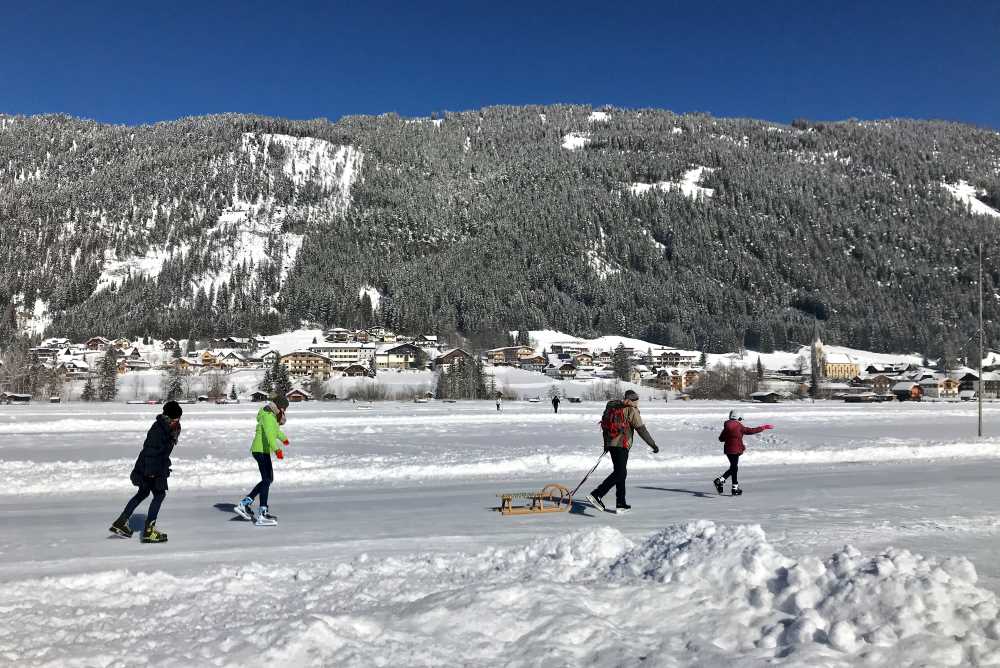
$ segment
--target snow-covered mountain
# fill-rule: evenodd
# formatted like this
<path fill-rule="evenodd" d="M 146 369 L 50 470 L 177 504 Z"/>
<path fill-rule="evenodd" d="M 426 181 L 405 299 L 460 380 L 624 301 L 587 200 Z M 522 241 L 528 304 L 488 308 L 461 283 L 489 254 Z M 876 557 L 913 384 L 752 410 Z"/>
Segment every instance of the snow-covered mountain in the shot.
<path fill-rule="evenodd" d="M 923 350 L 934 356 L 953 354 L 970 337 L 977 296 L 970 261 L 977 239 L 1000 246 L 994 221 L 1000 207 L 1000 133 L 958 124 L 906 121 L 776 124 L 746 119 L 718 119 L 699 114 L 556 105 L 489 108 L 421 120 L 388 115 L 304 122 L 239 115 L 212 116 L 137 127 L 109 126 L 62 116 L 0 117 L 0 339 L 20 327 L 84 338 L 92 334 L 186 336 L 295 329 L 303 322 L 347 326 L 382 322 L 396 330 L 463 334 L 486 345 L 497 344 L 504 329 L 562 330 L 588 336 L 611 332 L 664 345 L 715 352 L 738 349 L 789 350 L 810 338 L 817 319 L 829 339 L 865 350 Z M 992 335 L 1000 304 L 991 296 L 985 314 Z M 986 289 L 992 295 L 1000 279 L 989 270 Z"/>

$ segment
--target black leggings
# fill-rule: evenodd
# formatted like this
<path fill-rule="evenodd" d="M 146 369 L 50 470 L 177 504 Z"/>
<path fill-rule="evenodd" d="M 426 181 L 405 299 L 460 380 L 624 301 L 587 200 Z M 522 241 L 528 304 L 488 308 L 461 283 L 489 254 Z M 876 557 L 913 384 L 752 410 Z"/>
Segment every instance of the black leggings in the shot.
<path fill-rule="evenodd" d="M 740 454 L 726 454 L 727 457 L 730 463 L 730 468 L 723 474 L 722 478 L 723 480 L 727 479 L 731 476 L 733 485 L 738 485 L 738 466 Z"/>
<path fill-rule="evenodd" d="M 122 517 L 127 521 L 131 516 L 139 504 L 144 500 L 152 493 L 153 499 L 150 504 L 146 517 L 146 523 L 148 524 L 156 520 L 161 505 L 166 495 L 166 490 L 155 490 L 152 486 L 152 482 L 144 478 L 137 492 L 127 503 L 125 508 L 122 513 Z"/>
<path fill-rule="evenodd" d="M 265 507 L 268 505 L 268 499 L 269 487 L 273 480 L 273 474 L 272 461 L 269 453 L 261 453 L 253 452 L 252 455 L 258 465 L 261 477 L 261 481 L 255 486 L 248 496 L 253 499 L 260 495 L 260 506 Z"/>

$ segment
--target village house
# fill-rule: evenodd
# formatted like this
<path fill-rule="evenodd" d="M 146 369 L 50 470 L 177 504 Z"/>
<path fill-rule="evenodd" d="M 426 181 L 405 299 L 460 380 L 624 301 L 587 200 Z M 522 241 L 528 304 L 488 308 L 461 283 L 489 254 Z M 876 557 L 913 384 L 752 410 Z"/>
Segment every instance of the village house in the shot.
<path fill-rule="evenodd" d="M 273 350 L 269 350 L 264 353 L 260 355 L 260 359 L 263 364 L 268 365 L 274 365 L 275 359 L 279 357 L 278 351 Z"/>
<path fill-rule="evenodd" d="M 589 353 L 583 352 L 585 353 L 578 353 L 572 358 L 574 362 L 577 366 L 588 366 L 594 364 L 594 357 Z"/>
<path fill-rule="evenodd" d="M 317 377 L 323 380 L 328 380 L 331 376 L 332 360 L 326 356 L 306 350 L 292 352 L 281 356 L 281 362 L 286 368 L 290 376 L 297 377 Z"/>
<path fill-rule="evenodd" d="M 290 403 L 294 403 L 313 400 L 313 395 L 307 391 L 300 388 L 295 388 L 286 393 L 286 397 Z"/>
<path fill-rule="evenodd" d="M 439 337 L 435 335 L 419 335 L 413 341 L 415 345 L 425 348 L 436 348 L 440 346 Z"/>
<path fill-rule="evenodd" d="M 892 393 L 898 401 L 918 401 L 922 398 L 923 392 L 920 384 L 912 381 L 901 381 L 892 386 Z"/>
<path fill-rule="evenodd" d="M 334 328 L 325 332 L 325 338 L 327 342 L 345 343 L 353 339 L 352 332 L 346 329 L 337 327 L 339 328 Z"/>
<path fill-rule="evenodd" d="M 548 362 L 544 356 L 540 355 L 535 355 L 531 357 L 520 359 L 519 364 L 520 368 L 527 371 L 538 372 L 544 372 L 546 366 Z"/>
<path fill-rule="evenodd" d="M 520 360 L 534 356 L 535 352 L 533 349 L 527 346 L 509 346 L 488 350 L 485 354 L 486 361 L 495 366 L 515 366 L 519 365 Z"/>
<path fill-rule="evenodd" d="M 377 368 L 383 369 L 388 368 L 403 369 L 407 369 L 415 367 L 417 362 L 418 356 L 422 353 L 421 349 L 410 343 L 402 344 L 387 344 L 378 348 L 375 353 L 375 360 Z"/>
<path fill-rule="evenodd" d="M 549 349 L 551 353 L 557 354 L 561 353 L 571 355 L 582 353 L 590 353 L 588 346 L 582 343 L 574 342 L 557 342 L 552 344 Z"/>
<path fill-rule="evenodd" d="M 178 369 L 183 372 L 198 372 L 204 369 L 204 365 L 199 357 L 179 357 L 175 362 Z"/>
<path fill-rule="evenodd" d="M 562 363 L 550 364 L 545 368 L 545 375 L 562 380 L 570 380 L 576 378 L 577 369 L 571 362 L 563 362 Z"/>
<path fill-rule="evenodd" d="M 868 378 L 871 390 L 878 395 L 886 395 L 891 393 L 893 385 L 898 381 L 885 374 L 877 374 Z"/>
<path fill-rule="evenodd" d="M 351 364 L 344 368 L 342 372 L 345 377 L 364 377 L 369 375 L 370 369 L 366 366 L 358 364 Z"/>
<path fill-rule="evenodd" d="M 178 347 L 178 341 L 172 338 L 168 338 L 162 342 L 160 347 L 164 350 L 169 350 L 171 351 Z"/>
<path fill-rule="evenodd" d="M 653 352 L 654 361 L 660 365 L 667 367 L 688 367 L 696 364 L 698 357 L 696 354 L 691 354 L 675 349 L 663 349 L 654 351 Z"/>
<path fill-rule="evenodd" d="M 439 355 L 433 359 L 433 369 L 443 369 L 448 370 L 455 363 L 461 360 L 468 361 L 472 359 L 472 355 L 463 349 L 459 348 L 455 348 Z"/>
<path fill-rule="evenodd" d="M 366 363 L 375 356 L 378 345 L 373 343 L 345 342 L 338 343 L 334 342 L 313 345 L 308 347 L 308 350 L 328 357 L 335 364 Z"/>
<path fill-rule="evenodd" d="M 87 349 L 95 351 L 103 351 L 108 349 L 111 345 L 111 341 L 101 336 L 90 337 L 85 345 L 86 345 Z"/>

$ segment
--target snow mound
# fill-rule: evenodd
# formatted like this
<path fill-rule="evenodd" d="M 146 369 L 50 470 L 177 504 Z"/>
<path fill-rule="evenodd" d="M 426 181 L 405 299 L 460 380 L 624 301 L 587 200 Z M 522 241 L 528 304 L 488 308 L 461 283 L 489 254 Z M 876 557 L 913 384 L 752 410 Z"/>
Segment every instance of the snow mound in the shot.
<path fill-rule="evenodd" d="M 778 553 L 759 526 L 721 526 L 703 521 L 665 528 L 636 543 L 609 527 L 554 536 L 520 545 L 487 548 L 477 554 L 438 552 L 373 558 L 365 553 L 324 563 L 275 563 L 210 569 L 182 576 L 122 571 L 16 581 L 0 590 L 8 634 L 0 646 L 4 658 L 19 665 L 118 665 L 139 654 L 160 657 L 165 665 L 425 666 L 430 665 L 639 665 L 676 666 L 780 663 L 797 666 L 992 664 L 1000 659 L 1000 626 L 996 596 L 977 585 L 975 568 L 963 558 L 938 561 L 893 548 L 869 557 L 848 546 L 824 560 L 810 556 L 797 561 Z M 122 633 L 139 617 L 158 633 Z"/>

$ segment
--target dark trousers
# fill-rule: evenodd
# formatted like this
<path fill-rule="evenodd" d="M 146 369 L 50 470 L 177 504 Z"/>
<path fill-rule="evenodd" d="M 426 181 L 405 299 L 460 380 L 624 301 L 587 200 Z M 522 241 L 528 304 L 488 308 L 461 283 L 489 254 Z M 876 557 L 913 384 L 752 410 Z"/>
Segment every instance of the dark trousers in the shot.
<path fill-rule="evenodd" d="M 127 503 L 122 513 L 121 517 L 126 521 L 131 517 L 138 505 L 148 497 L 152 492 L 153 498 L 150 504 L 146 517 L 146 523 L 147 525 L 156 520 L 161 505 L 166 495 L 166 491 L 154 489 L 152 480 L 144 478 L 137 492 Z"/>
<path fill-rule="evenodd" d="M 738 465 L 740 454 L 726 454 L 727 457 L 730 463 L 730 468 L 723 474 L 722 478 L 723 480 L 727 479 L 731 476 L 734 485 L 738 485 Z"/>
<path fill-rule="evenodd" d="M 252 455 L 257 462 L 261 477 L 261 481 L 257 484 L 249 494 L 249 498 L 253 499 L 260 495 L 260 506 L 265 507 L 268 505 L 268 499 L 269 487 L 273 480 L 273 474 L 272 461 L 269 453 L 261 453 L 253 452 Z"/>
<path fill-rule="evenodd" d="M 558 408 L 559 408 L 558 404 L 553 404 L 554 412 L 554 413 L 558 413 Z"/>
<path fill-rule="evenodd" d="M 613 466 L 613 472 L 593 491 L 596 497 L 600 498 L 609 492 L 613 485 L 616 489 L 616 505 L 621 506 L 625 504 L 626 500 L 626 490 L 625 486 L 627 474 L 627 465 L 629 450 L 621 447 L 609 447 L 608 451 L 610 455 Z"/>

